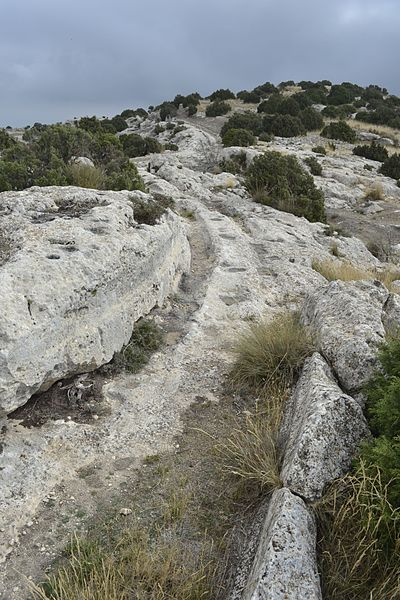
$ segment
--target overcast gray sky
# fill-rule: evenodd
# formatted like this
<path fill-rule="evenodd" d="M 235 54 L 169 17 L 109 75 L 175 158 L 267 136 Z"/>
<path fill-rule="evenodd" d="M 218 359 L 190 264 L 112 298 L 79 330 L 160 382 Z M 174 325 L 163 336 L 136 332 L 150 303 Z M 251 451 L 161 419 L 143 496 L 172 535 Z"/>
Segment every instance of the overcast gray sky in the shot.
<path fill-rule="evenodd" d="M 125 108 L 155 104 L 174 97 L 176 93 L 189 93 L 196 90 L 205 96 L 218 87 L 228 87 L 234 90 L 250 89 L 266 81 L 330 79 L 335 82 L 350 81 L 362 84 L 377 83 L 400 95 L 400 0 L 147 0 L 0 0 L 1 34 L 0 39 L 0 126 L 23 126 L 35 122 L 53 122 L 87 114 L 113 115 Z"/>

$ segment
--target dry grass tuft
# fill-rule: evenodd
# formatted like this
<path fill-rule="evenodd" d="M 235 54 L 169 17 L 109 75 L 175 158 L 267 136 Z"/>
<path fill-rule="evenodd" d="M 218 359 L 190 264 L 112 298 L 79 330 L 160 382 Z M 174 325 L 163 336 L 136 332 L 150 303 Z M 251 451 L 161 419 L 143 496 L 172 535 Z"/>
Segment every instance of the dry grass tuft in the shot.
<path fill-rule="evenodd" d="M 234 349 L 237 358 L 231 373 L 232 381 L 237 387 L 263 391 L 270 387 L 279 386 L 285 390 L 291 386 L 294 379 L 298 374 L 305 360 L 315 349 L 310 331 L 301 322 L 298 314 L 286 311 L 277 315 L 272 321 L 260 320 L 250 324 L 241 335 Z"/>
<path fill-rule="evenodd" d="M 391 139 L 394 143 L 397 148 L 400 144 L 400 135 L 399 130 L 383 125 L 369 124 L 365 122 L 350 119 L 345 122 L 353 128 L 357 130 L 366 131 L 379 135 L 382 137 Z M 397 149 L 389 146 L 388 148 L 389 154 L 390 152 Z"/>
<path fill-rule="evenodd" d="M 312 268 L 319 273 L 329 281 L 341 280 L 344 281 L 369 280 L 377 280 L 382 282 L 391 293 L 398 293 L 392 283 L 400 278 L 400 271 L 392 266 L 382 270 L 374 269 L 363 269 L 356 267 L 347 261 L 340 261 L 322 260 L 314 259 L 312 262 Z"/>
<path fill-rule="evenodd" d="M 322 260 L 314 259 L 312 262 L 312 268 L 319 273 L 326 279 L 329 281 L 340 280 L 344 281 L 363 280 L 370 279 L 370 272 L 356 267 L 347 261 L 342 261 Z"/>
<path fill-rule="evenodd" d="M 58 571 L 57 575 L 50 577 L 41 587 L 30 583 L 33 600 L 126 600 L 134 598 L 138 600 L 197 600 L 210 597 L 214 570 L 211 558 L 212 543 L 199 539 L 197 555 L 189 556 L 187 550 L 158 531 L 152 539 L 142 528 L 125 531 L 112 552 L 108 552 L 97 543 L 85 542 L 75 539 L 71 547 L 68 565 Z"/>
<path fill-rule="evenodd" d="M 67 166 L 67 175 L 71 184 L 80 187 L 92 189 L 101 189 L 104 187 L 105 177 L 104 173 L 100 168 L 78 163 L 73 163 Z"/>
<path fill-rule="evenodd" d="M 381 183 L 380 182 L 376 182 L 367 188 L 364 197 L 367 200 L 377 201 L 381 201 L 385 199 L 385 197 L 383 187 Z"/>
<path fill-rule="evenodd" d="M 400 597 L 400 511 L 393 509 L 388 500 L 388 485 L 383 484 L 379 469 L 368 473 L 362 461 L 357 471 L 335 482 L 315 508 L 319 527 L 319 553 L 324 597 L 328 600 L 396 600 Z"/>
<path fill-rule="evenodd" d="M 280 458 L 277 446 L 277 438 L 282 415 L 283 405 L 288 395 L 277 389 L 268 395 L 268 399 L 261 410 L 257 409 L 256 413 L 247 416 L 243 425 L 235 427 L 226 441 L 217 445 L 216 450 L 222 458 L 222 471 L 239 478 L 246 482 L 255 484 L 261 492 L 266 493 L 282 486 L 280 475 Z"/>

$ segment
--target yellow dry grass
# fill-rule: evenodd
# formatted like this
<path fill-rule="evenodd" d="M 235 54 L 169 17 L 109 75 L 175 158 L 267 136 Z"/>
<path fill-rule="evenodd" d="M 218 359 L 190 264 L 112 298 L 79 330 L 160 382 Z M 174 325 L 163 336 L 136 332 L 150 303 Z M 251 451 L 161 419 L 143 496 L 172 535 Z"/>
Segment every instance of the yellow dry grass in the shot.
<path fill-rule="evenodd" d="M 381 201 L 385 199 L 385 196 L 383 187 L 381 183 L 379 182 L 374 182 L 371 186 L 367 187 L 365 193 L 364 198 L 370 200 L 377 201 Z"/>
<path fill-rule="evenodd" d="M 212 543 L 206 539 L 199 539 L 195 554 L 189 556 L 187 548 L 182 547 L 172 536 L 166 536 L 161 529 L 151 537 L 143 528 L 138 527 L 126 530 L 117 541 L 112 551 L 105 548 L 98 542 L 84 541 L 74 538 L 70 547 L 68 564 L 40 585 L 29 584 L 33 600 L 129 600 L 133 597 L 137 600 L 198 600 L 210 597 L 214 570 L 211 558 Z"/>
<path fill-rule="evenodd" d="M 280 475 L 280 460 L 277 445 L 277 434 L 282 413 L 282 407 L 285 395 L 281 394 L 270 401 L 267 408 L 253 415 L 248 415 L 244 425 L 236 427 L 226 441 L 217 445 L 216 450 L 222 458 L 222 468 L 224 472 L 239 478 L 247 482 L 256 484 L 262 492 L 267 493 L 282 486 Z"/>
<path fill-rule="evenodd" d="M 354 266 L 351 262 L 347 261 L 321 260 L 315 258 L 312 262 L 312 268 L 329 281 L 340 280 L 345 281 L 368 280 L 379 280 L 386 286 L 389 291 L 394 292 L 398 291 L 391 285 L 395 281 L 400 279 L 400 271 L 394 267 L 389 266 L 383 270 L 373 269 L 365 269 Z"/>
<path fill-rule="evenodd" d="M 355 129 L 359 131 L 365 131 L 377 134 L 382 137 L 386 137 L 392 139 L 396 146 L 400 146 L 400 130 L 392 128 L 388 126 L 371 124 L 360 121 L 350 119 L 346 121 L 348 125 Z M 390 152 L 395 152 L 399 150 L 390 146 L 386 148 Z"/>

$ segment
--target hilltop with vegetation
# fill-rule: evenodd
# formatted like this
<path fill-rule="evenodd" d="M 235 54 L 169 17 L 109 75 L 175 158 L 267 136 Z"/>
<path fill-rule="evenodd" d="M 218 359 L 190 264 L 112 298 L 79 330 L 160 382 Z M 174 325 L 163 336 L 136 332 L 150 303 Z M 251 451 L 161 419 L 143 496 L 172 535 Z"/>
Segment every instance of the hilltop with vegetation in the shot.
<path fill-rule="evenodd" d="M 219 89 L 204 98 L 197 91 L 145 108 L 129 108 L 112 118 L 85 116 L 69 122 L 0 129 L 0 471 L 2 478 L 0 497 L 0 591 L 7 600 L 109 600 L 291 599 L 395 600 L 400 597 L 400 428 L 400 99 L 378 85 L 334 84 L 326 80 L 261 84 L 252 90 Z"/>

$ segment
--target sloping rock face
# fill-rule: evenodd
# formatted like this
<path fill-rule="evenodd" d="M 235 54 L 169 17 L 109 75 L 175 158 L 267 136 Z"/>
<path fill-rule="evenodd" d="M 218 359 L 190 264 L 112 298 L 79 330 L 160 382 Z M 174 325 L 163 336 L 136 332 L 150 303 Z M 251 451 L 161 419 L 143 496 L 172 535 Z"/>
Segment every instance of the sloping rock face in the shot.
<path fill-rule="evenodd" d="M 317 600 L 322 599 L 318 573 L 315 561 L 316 527 L 314 517 L 302 499 L 294 495 L 286 487 L 274 492 L 271 499 L 267 516 L 262 530 L 258 549 L 250 576 L 242 600 Z"/>
<path fill-rule="evenodd" d="M 385 304 L 389 297 L 389 292 L 380 282 L 356 281 L 349 282 L 335 281 L 327 286 L 318 290 L 309 296 L 305 303 L 303 310 L 303 316 L 305 323 L 312 326 L 317 331 L 317 343 L 318 349 L 332 367 L 342 387 L 348 392 L 358 392 L 362 386 L 368 381 L 377 365 L 377 359 L 376 355 L 379 344 L 383 342 L 385 335 L 385 330 L 382 320 Z"/>
<path fill-rule="evenodd" d="M 285 415 L 281 434 L 285 441 L 284 459 L 281 474 L 284 485 L 307 500 L 312 501 L 322 496 L 325 485 L 348 471 L 361 440 L 368 435 L 368 428 L 359 403 L 339 388 L 326 362 L 319 354 L 315 353 L 305 364 L 300 378 L 292 395 L 285 408 Z"/>
<path fill-rule="evenodd" d="M 189 269 L 190 251 L 180 218 L 170 211 L 154 226 L 136 224 L 131 199 L 138 198 L 152 203 L 151 196 L 138 192 L 102 192 L 77 188 L 35 188 L 22 192 L 0 194 L 0 209 L 2 216 L 2 237 L 7 240 L 7 253 L 0 268 L 0 414 L 9 413 L 27 401 L 34 393 L 48 388 L 57 380 L 76 373 L 92 370 L 105 363 L 129 340 L 134 322 L 163 300 L 177 284 L 182 273 Z"/>

